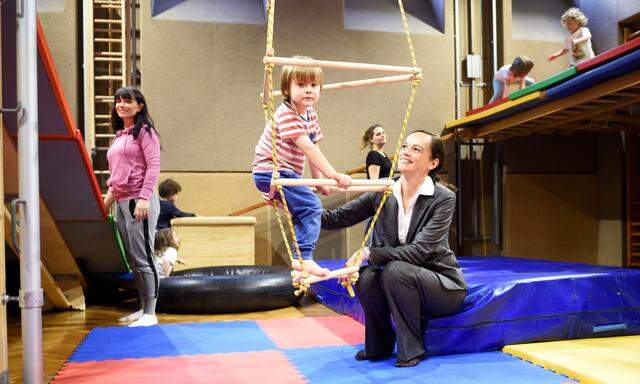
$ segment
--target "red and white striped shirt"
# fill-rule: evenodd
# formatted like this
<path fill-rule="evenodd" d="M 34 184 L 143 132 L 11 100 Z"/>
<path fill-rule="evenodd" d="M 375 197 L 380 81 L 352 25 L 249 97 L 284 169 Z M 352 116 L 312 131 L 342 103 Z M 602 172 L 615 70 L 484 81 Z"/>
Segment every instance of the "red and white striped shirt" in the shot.
<path fill-rule="evenodd" d="M 295 139 L 306 133 L 314 144 L 319 143 L 323 138 L 323 134 L 320 128 L 315 110 L 311 107 L 307 111 L 308 120 L 299 115 L 289 103 L 285 102 L 277 109 L 275 114 L 276 130 L 276 142 L 279 170 L 288 170 L 296 173 L 302 175 L 305 163 L 305 156 L 303 152 L 295 143 Z M 270 124 L 266 125 L 258 143 L 255 148 L 255 155 L 253 165 L 253 173 L 266 172 L 273 172 L 272 135 Z"/>

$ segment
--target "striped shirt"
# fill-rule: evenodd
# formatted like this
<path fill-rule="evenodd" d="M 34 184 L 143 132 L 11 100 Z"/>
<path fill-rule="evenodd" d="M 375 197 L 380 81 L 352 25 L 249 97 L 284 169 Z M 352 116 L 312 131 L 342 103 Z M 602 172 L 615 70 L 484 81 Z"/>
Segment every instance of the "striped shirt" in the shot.
<path fill-rule="evenodd" d="M 277 126 L 276 133 L 276 142 L 279 170 L 287 170 L 302 175 L 305 163 L 305 156 L 303 152 L 295 143 L 295 139 L 306 134 L 315 145 L 323 139 L 323 134 L 320 128 L 315 110 L 312 108 L 307 109 L 307 120 L 297 113 L 289 103 L 285 102 L 276 110 L 275 117 L 275 121 Z M 267 123 L 258 143 L 255 148 L 255 155 L 253 165 L 253 173 L 266 172 L 273 172 L 272 140 L 271 125 Z"/>

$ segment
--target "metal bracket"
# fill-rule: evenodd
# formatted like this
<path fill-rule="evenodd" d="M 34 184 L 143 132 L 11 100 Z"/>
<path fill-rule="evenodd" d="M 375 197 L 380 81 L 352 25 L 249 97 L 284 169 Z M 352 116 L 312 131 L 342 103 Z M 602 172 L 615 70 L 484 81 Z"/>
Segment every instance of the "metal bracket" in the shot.
<path fill-rule="evenodd" d="M 43 289 L 39 289 L 30 291 L 24 290 L 20 290 L 19 295 L 19 302 L 21 308 L 41 308 L 44 303 L 44 293 Z"/>
<path fill-rule="evenodd" d="M 0 113 L 18 113 L 23 109 L 22 106 L 21 102 L 18 101 L 15 108 L 0 108 Z"/>
<path fill-rule="evenodd" d="M 18 233 L 18 220 L 17 205 L 22 204 L 26 207 L 26 200 L 16 198 L 11 201 L 11 212 L 12 238 L 12 242 L 15 249 L 17 253 L 21 252 L 17 235 Z"/>
<path fill-rule="evenodd" d="M 8 302 L 15 301 L 19 301 L 19 300 L 17 296 L 10 296 L 5 293 L 4 292 L 1 296 L 0 294 L 0 302 L 2 305 L 6 305 Z M 1 384 L 1 380 L 0 382 Z"/>

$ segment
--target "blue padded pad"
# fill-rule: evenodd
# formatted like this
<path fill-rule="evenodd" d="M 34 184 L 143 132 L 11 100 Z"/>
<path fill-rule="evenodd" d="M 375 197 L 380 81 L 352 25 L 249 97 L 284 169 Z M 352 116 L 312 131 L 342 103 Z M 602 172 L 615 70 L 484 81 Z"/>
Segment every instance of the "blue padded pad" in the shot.
<path fill-rule="evenodd" d="M 447 317 L 433 319 L 427 324 L 425 341 L 430 354 L 461 353 L 501 349 L 504 345 L 547 340 L 557 340 L 604 336 L 594 330 L 594 326 L 614 325 L 616 329 L 605 336 L 636 334 L 640 332 L 640 270 L 538 260 L 500 257 L 459 257 L 468 285 L 468 294 L 462 307 L 457 313 Z M 313 285 L 323 303 L 339 313 L 344 313 L 364 323 L 363 312 L 357 300 L 349 298 L 345 290 L 334 279 Z M 333 269 L 339 268 L 345 262 L 338 260 L 318 262 L 323 266 Z"/>
<path fill-rule="evenodd" d="M 347 383 L 405 383 L 456 384 L 473 383 L 516 384 L 560 383 L 573 383 L 565 377 L 524 361 L 500 352 L 492 352 L 443 356 L 428 358 L 415 367 L 399 369 L 394 366 L 395 358 L 378 361 L 356 361 L 353 356 L 359 348 L 351 346 L 284 350 L 285 354 L 310 383 L 333 383 L 337 381 Z"/>

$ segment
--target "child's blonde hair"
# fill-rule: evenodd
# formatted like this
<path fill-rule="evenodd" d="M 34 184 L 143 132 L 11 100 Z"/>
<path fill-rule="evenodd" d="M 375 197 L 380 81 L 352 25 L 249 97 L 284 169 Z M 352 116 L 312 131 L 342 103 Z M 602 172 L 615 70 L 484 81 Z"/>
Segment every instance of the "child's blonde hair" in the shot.
<path fill-rule="evenodd" d="M 175 241 L 175 230 L 172 228 L 165 228 L 157 231 L 155 236 L 154 249 L 156 256 L 161 256 L 165 252 L 167 248 L 171 247 L 177 249 L 180 247 Z"/>
<path fill-rule="evenodd" d="M 299 66 L 287 65 L 283 67 L 281 75 L 281 86 L 280 88 L 285 101 L 290 102 L 290 86 L 293 81 L 297 80 L 305 83 L 310 81 L 318 83 L 322 86 L 323 78 L 323 73 L 321 67 L 305 67 Z M 312 59 L 312 58 L 304 56 L 293 56 L 297 59 Z"/>
<path fill-rule="evenodd" d="M 512 64 L 509 69 L 516 76 L 523 76 L 529 73 L 534 66 L 534 63 L 526 56 L 519 56 L 514 59 Z"/>
<path fill-rule="evenodd" d="M 562 15 L 561 20 L 562 25 L 566 27 L 566 20 L 570 18 L 574 20 L 580 27 L 586 26 L 588 22 L 588 19 L 582 11 L 579 8 L 573 7 L 569 9 Z"/>

